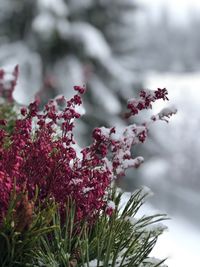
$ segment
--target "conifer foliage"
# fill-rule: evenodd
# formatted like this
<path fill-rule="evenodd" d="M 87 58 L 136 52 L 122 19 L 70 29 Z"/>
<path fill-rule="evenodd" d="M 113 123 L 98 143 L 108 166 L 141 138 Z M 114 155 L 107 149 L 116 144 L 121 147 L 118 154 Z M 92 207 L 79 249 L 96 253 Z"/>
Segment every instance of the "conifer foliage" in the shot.
<path fill-rule="evenodd" d="M 135 32 L 135 14 L 137 7 L 134 0 L 119 1 L 107 0 L 92 0 L 38 0 L 34 1 L 28 0 L 5 1 L 0 0 L 0 20 L 1 24 L 0 35 L 0 65 L 4 66 L 16 64 L 20 64 L 21 73 L 18 85 L 20 90 L 14 95 L 18 102 L 28 104 L 32 99 L 37 89 L 42 100 L 41 104 L 45 104 L 47 100 L 54 97 L 58 94 L 63 94 L 68 98 L 72 97 L 72 90 L 66 88 L 67 83 L 70 89 L 76 84 L 86 84 L 90 89 L 85 97 L 85 106 L 88 112 L 82 125 L 79 130 L 86 139 L 89 133 L 88 129 L 93 128 L 95 124 L 111 126 L 113 121 L 117 121 L 123 123 L 118 116 L 123 110 L 122 102 L 132 95 L 135 90 L 141 83 L 135 71 L 137 67 L 134 62 L 134 55 L 137 50 Z"/>

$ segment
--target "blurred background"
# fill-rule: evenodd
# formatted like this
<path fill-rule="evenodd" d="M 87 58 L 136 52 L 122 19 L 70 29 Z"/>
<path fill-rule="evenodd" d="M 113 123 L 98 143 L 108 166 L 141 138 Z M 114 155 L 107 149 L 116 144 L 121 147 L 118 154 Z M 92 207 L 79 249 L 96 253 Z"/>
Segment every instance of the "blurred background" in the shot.
<path fill-rule="evenodd" d="M 149 139 L 144 146 L 138 146 L 132 153 L 144 156 L 145 162 L 140 169 L 128 171 L 125 179 L 120 182 L 120 186 L 125 190 L 131 191 L 142 185 L 148 185 L 155 194 L 144 208 L 144 213 L 160 211 L 168 213 L 172 220 L 168 222 L 169 232 L 164 234 L 153 253 L 157 257 L 169 257 L 168 263 L 169 267 L 197 266 L 200 261 L 199 253 L 200 249 L 200 169 L 199 165 L 200 151 L 200 141 L 199 137 L 200 119 L 200 2 L 196 0 L 157 0 L 151 1 L 143 0 L 5 0 L 0 0 L 0 67 L 9 68 L 19 63 L 20 69 L 20 77 L 15 94 L 15 98 L 19 103 L 26 104 L 33 99 L 35 94 L 39 95 L 43 104 L 49 99 L 59 94 L 63 94 L 69 97 L 73 94 L 72 86 L 86 84 L 88 89 L 84 99 L 86 114 L 79 123 L 76 135 L 81 145 L 89 144 L 91 129 L 95 126 L 112 126 L 126 123 L 123 119 L 123 114 L 127 98 L 135 96 L 141 88 L 157 89 L 166 87 L 169 92 L 170 104 L 178 107 L 178 114 L 167 124 L 160 122 L 154 125 L 151 129 Z M 158 103 L 152 112 L 156 113 L 168 103 Z"/>

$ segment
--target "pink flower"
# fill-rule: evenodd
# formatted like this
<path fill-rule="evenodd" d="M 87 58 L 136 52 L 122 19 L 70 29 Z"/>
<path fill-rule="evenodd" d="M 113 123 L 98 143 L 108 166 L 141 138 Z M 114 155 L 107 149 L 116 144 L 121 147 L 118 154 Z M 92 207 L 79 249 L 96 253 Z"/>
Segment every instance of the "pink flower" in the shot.
<path fill-rule="evenodd" d="M 16 180 L 16 190 L 19 192 L 26 190 L 30 200 L 34 197 L 36 188 L 39 188 L 39 200 L 44 203 L 47 198 L 53 198 L 58 204 L 60 208 L 61 216 L 64 216 L 66 202 L 70 196 L 74 201 L 76 205 L 76 220 L 86 219 L 90 222 L 94 221 L 99 212 L 104 211 L 111 216 L 114 209 L 112 205 L 108 205 L 106 193 L 110 186 L 113 179 L 125 174 L 126 169 L 131 167 L 136 168 L 144 161 L 142 157 L 132 158 L 131 150 L 136 144 L 144 142 L 147 136 L 147 128 L 148 124 L 139 125 L 133 124 L 120 129 L 116 127 L 108 128 L 103 127 L 94 129 L 93 134 L 93 141 L 91 145 L 82 149 L 82 157 L 78 156 L 77 151 L 73 148 L 76 143 L 73 136 L 74 124 L 74 120 L 79 119 L 81 115 L 77 111 L 77 107 L 82 104 L 81 96 L 85 91 L 85 87 L 75 86 L 74 89 L 77 93 L 69 101 L 63 97 L 58 97 L 54 100 L 50 100 L 45 106 L 43 112 L 39 112 L 39 100 L 37 99 L 26 108 L 21 109 L 22 118 L 15 121 L 15 125 L 12 133 L 7 133 L 2 127 L 0 130 L 0 220 L 7 211 L 11 191 Z M 151 92 L 145 90 L 141 91 L 139 100 L 133 99 L 128 102 L 128 117 L 138 114 L 140 110 L 151 108 L 151 104 L 158 99 L 167 100 L 167 93 L 166 89 L 159 89 Z M 16 84 L 16 80 L 18 73 L 18 68 L 16 67 L 12 74 L 13 78 L 9 86 L 10 94 L 9 99 L 12 100 L 12 93 Z M 171 115 L 165 112 L 152 119 L 152 121 Z M 4 71 L 0 70 L 0 79 L 3 81 L 5 75 Z M 3 82 L 0 85 L 0 91 L 4 91 Z M 1 120 L 0 124 L 4 127 L 6 122 Z"/>

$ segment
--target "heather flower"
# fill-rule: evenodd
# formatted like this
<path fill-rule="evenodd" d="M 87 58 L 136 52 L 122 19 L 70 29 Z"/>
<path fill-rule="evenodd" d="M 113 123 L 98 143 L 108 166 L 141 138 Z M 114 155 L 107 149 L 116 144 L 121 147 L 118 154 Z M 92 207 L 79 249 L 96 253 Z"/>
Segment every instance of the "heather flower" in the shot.
<path fill-rule="evenodd" d="M 115 203 L 113 201 L 109 200 L 106 207 L 106 211 L 105 209 L 107 215 L 111 216 L 115 209 Z"/>
<path fill-rule="evenodd" d="M 74 90 L 79 92 L 80 94 L 84 94 L 86 90 L 86 88 L 84 87 L 78 86 L 74 86 Z"/>
<path fill-rule="evenodd" d="M 128 100 L 127 108 L 129 109 L 129 112 L 126 113 L 126 117 L 128 118 L 135 115 L 139 113 L 139 111 L 146 109 L 151 109 L 152 107 L 152 103 L 160 99 L 165 100 L 163 101 L 168 100 L 168 96 L 167 98 L 168 93 L 166 89 L 167 88 L 160 89 L 159 87 L 158 89 L 154 91 L 150 90 L 141 90 L 140 94 L 140 98 L 138 99 L 133 98 Z"/>
<path fill-rule="evenodd" d="M 144 161 L 142 157 L 132 158 L 131 150 L 136 144 L 144 142 L 147 136 L 148 128 L 148 123 L 140 125 L 133 124 L 125 127 L 120 128 L 116 127 L 108 128 L 103 127 L 94 129 L 93 134 L 93 141 L 91 145 L 81 149 L 80 153 L 74 148 L 78 145 L 74 137 L 73 132 L 75 125 L 75 120 L 81 117 L 79 109 L 82 104 L 82 100 L 81 96 L 85 91 L 85 87 L 75 86 L 75 95 L 69 100 L 62 96 L 49 101 L 45 106 L 43 111 L 39 111 L 39 99 L 35 99 L 27 108 L 21 108 L 21 113 L 20 118 L 16 119 L 13 130 L 8 133 L 4 128 L 0 129 L 0 220 L 6 212 L 8 205 L 11 192 L 13 188 L 14 180 L 16 181 L 16 190 L 18 193 L 26 191 L 28 200 L 31 201 L 35 195 L 36 188 L 39 189 L 38 196 L 39 202 L 44 202 L 48 198 L 53 198 L 59 206 L 62 217 L 64 216 L 66 203 L 69 197 L 75 202 L 76 208 L 75 220 L 79 220 L 86 219 L 92 223 L 99 212 L 104 211 L 108 214 L 112 213 L 113 208 L 107 205 L 107 193 L 113 180 L 120 176 L 125 175 L 126 169 L 131 167 L 136 168 Z M 167 100 L 167 93 L 166 89 L 159 89 L 155 91 L 141 91 L 139 100 L 133 99 L 128 101 L 128 117 L 133 116 L 143 109 L 151 108 L 151 104 L 159 99 Z M 9 88 L 11 94 L 8 99 L 12 99 L 12 93 L 16 84 L 16 79 L 18 72 L 18 67 L 12 73 L 13 79 Z M 150 119 L 153 121 L 171 116 L 174 112 L 166 110 Z M 3 81 L 5 75 L 4 71 L 0 71 L 0 76 Z M 2 125 L 7 124 L 3 120 Z"/>

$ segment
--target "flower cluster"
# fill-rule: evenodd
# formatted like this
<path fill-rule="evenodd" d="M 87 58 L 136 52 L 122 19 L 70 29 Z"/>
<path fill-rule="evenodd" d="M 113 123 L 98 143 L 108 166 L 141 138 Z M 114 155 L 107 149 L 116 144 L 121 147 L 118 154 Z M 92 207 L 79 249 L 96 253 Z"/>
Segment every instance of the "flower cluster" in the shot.
<path fill-rule="evenodd" d="M 156 91 L 148 90 L 141 90 L 140 94 L 140 98 L 138 99 L 133 98 L 128 101 L 128 103 L 127 108 L 130 110 L 128 111 L 130 112 L 126 113 L 126 117 L 128 118 L 139 113 L 139 111 L 143 110 L 144 109 L 151 109 L 152 107 L 152 103 L 156 101 L 157 100 L 161 99 L 165 101 L 169 99 L 167 97 L 168 93 L 166 89 L 167 88 L 160 89 L 159 87 Z"/>
<path fill-rule="evenodd" d="M 68 101 L 63 97 L 58 97 L 54 100 L 50 100 L 41 113 L 39 110 L 39 101 L 37 99 L 27 107 L 21 108 L 21 118 L 16 120 L 14 128 L 12 133 L 8 134 L 3 127 L 0 130 L 0 210 L 1 218 L 7 209 L 10 193 L 16 180 L 16 189 L 18 192 L 27 191 L 29 199 L 34 198 L 36 187 L 39 188 L 39 198 L 41 202 L 47 198 L 53 198 L 60 206 L 61 212 L 64 210 L 66 201 L 69 196 L 76 202 L 76 219 L 89 218 L 93 218 L 97 212 L 105 206 L 104 194 L 110 183 L 111 177 L 111 172 L 106 168 L 103 160 L 101 159 L 88 147 L 87 158 L 85 155 L 86 149 L 82 151 L 83 157 L 79 158 L 74 147 L 76 143 L 73 136 L 74 119 L 79 118 L 80 114 L 76 111 L 76 107 L 81 105 L 82 101 L 80 95 L 84 93 L 85 89 L 77 86 L 74 88 L 78 93 Z"/>
<path fill-rule="evenodd" d="M 109 203 L 106 194 L 113 179 L 120 175 L 124 175 L 126 169 L 130 167 L 138 167 L 143 161 L 143 157 L 132 158 L 131 153 L 131 148 L 135 145 L 145 141 L 147 134 L 147 124 L 139 125 L 133 124 L 120 129 L 116 127 L 108 129 L 103 127 L 94 129 L 93 134 L 93 143 L 89 146 L 81 149 L 81 157 L 76 149 L 77 144 L 73 134 L 74 124 L 75 119 L 79 119 L 81 115 L 78 111 L 78 107 L 82 104 L 82 100 L 81 95 L 85 93 L 85 87 L 74 86 L 76 93 L 69 101 L 62 96 L 49 101 L 45 106 L 43 111 L 39 111 L 39 100 L 37 99 L 27 107 L 21 108 L 21 115 L 15 122 L 12 132 L 6 132 L 6 122 L 0 127 L 0 219 L 5 214 L 7 209 L 11 191 L 15 182 L 17 192 L 27 192 L 27 196 L 29 200 L 33 199 L 37 188 L 39 189 L 39 200 L 44 201 L 48 198 L 53 198 L 60 206 L 61 214 L 64 214 L 65 206 L 68 197 L 72 198 L 76 205 L 76 220 L 86 219 L 92 221 L 98 213 L 103 210 L 111 213 L 111 206 L 105 206 Z M 151 103 L 158 99 L 167 99 L 167 93 L 166 89 L 159 89 L 152 92 L 142 91 L 140 95 L 141 100 L 132 100 L 128 102 L 129 116 L 135 115 L 140 110 L 151 107 Z M 9 99 L 12 99 L 12 94 L 16 81 L 11 83 L 9 88 L 3 88 L 3 82 L 1 88 L 3 92 L 9 89 Z M 17 78 L 17 67 L 12 74 Z M 4 71 L 0 71 L 4 77 Z M 167 112 L 164 116 L 170 116 Z"/>

